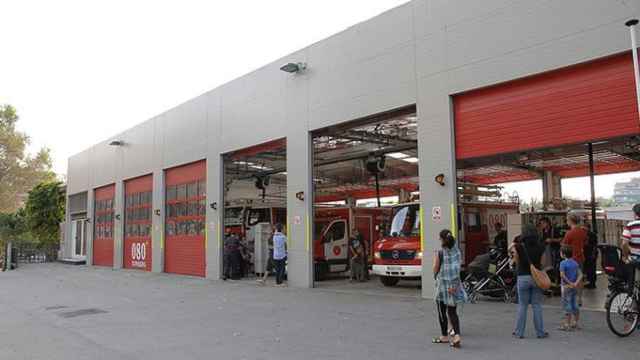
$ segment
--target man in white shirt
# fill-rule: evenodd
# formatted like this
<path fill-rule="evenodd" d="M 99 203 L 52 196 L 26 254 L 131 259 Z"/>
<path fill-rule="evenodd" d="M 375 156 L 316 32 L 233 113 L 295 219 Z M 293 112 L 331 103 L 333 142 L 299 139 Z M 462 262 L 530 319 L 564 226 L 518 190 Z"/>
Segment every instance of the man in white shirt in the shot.
<path fill-rule="evenodd" d="M 275 225 L 275 231 L 273 235 L 273 259 L 275 264 L 276 280 L 276 286 L 284 286 L 283 282 L 285 273 L 285 268 L 287 255 L 286 244 L 287 238 L 282 232 L 283 225 L 279 223 Z"/>
<path fill-rule="evenodd" d="M 635 219 L 626 225 L 623 231 L 622 238 L 623 236 L 622 251 L 624 256 L 629 264 L 634 266 L 635 279 L 640 279 L 640 204 L 633 205 L 633 211 Z"/>

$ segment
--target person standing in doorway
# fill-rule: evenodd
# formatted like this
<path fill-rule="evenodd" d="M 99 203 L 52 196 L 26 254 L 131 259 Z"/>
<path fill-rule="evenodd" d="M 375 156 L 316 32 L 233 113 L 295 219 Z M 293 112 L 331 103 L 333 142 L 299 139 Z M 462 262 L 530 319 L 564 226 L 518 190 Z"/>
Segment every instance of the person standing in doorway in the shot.
<path fill-rule="evenodd" d="M 550 256 L 551 264 L 552 269 L 548 273 L 552 282 L 558 286 L 560 285 L 559 265 L 561 260 L 560 252 L 562 239 L 558 234 L 557 228 L 552 225 L 550 219 L 546 217 L 542 217 L 538 222 L 538 228 L 544 246 L 548 247 L 548 252 Z"/>
<path fill-rule="evenodd" d="M 530 264 L 534 265 L 539 269 L 542 256 L 546 247 L 540 243 L 537 229 L 532 225 L 526 225 L 523 229 L 519 242 L 511 245 L 510 252 L 517 265 L 517 275 L 518 307 L 515 332 L 513 332 L 513 336 L 520 339 L 524 338 L 524 334 L 526 326 L 528 306 L 531 305 L 533 312 L 533 319 L 537 337 L 541 339 L 550 336 L 544 329 L 542 306 L 543 292 L 536 284 L 531 275 Z"/>
<path fill-rule="evenodd" d="M 440 232 L 441 249 L 437 251 L 434 257 L 433 267 L 433 271 L 436 281 L 436 305 L 441 335 L 432 339 L 432 343 L 448 343 L 453 347 L 460 347 L 461 343 L 460 328 L 460 322 L 457 311 L 457 305 L 464 303 L 467 299 L 467 295 L 462 284 L 460 276 L 461 265 L 462 259 L 460 250 L 456 243 L 456 240 L 450 230 L 445 229 Z M 451 324 L 451 333 L 449 333 L 449 324 Z"/>
<path fill-rule="evenodd" d="M 584 247 L 588 239 L 588 233 L 583 227 L 579 226 L 579 219 L 577 215 L 573 214 L 569 214 L 567 217 L 567 224 L 570 229 L 565 235 L 563 242 L 563 246 L 567 246 L 572 248 L 573 255 L 573 259 L 579 264 L 581 269 L 584 269 L 585 256 L 584 253 Z M 582 307 L 582 288 L 580 285 L 577 290 L 578 294 L 578 305 Z"/>
<path fill-rule="evenodd" d="M 369 267 L 369 255 L 370 245 L 363 237 L 359 230 L 355 229 L 356 236 L 359 238 L 362 245 L 363 255 L 363 270 L 364 280 L 366 281 L 370 280 Z"/>
<path fill-rule="evenodd" d="M 497 221 L 494 225 L 497 234 L 494 238 L 494 244 L 495 248 L 499 250 L 502 254 L 506 254 L 507 253 L 508 245 L 508 238 L 507 231 L 503 229 L 503 224 Z"/>
<path fill-rule="evenodd" d="M 350 241 L 350 249 L 351 257 L 350 261 L 351 273 L 351 281 L 364 281 L 364 248 L 361 236 L 360 235 L 357 230 L 353 230 L 352 235 Z"/>
<path fill-rule="evenodd" d="M 238 278 L 239 269 L 239 261 L 238 263 L 240 242 L 237 235 L 232 233 L 228 233 L 224 240 L 223 259 L 223 280 L 231 279 L 234 280 Z"/>
<path fill-rule="evenodd" d="M 273 258 L 275 266 L 276 278 L 276 286 L 280 287 L 285 285 L 283 283 L 284 279 L 287 254 L 286 244 L 287 240 L 286 236 L 282 232 L 283 227 L 281 223 L 275 224 L 275 231 L 273 235 Z"/>
<path fill-rule="evenodd" d="M 591 224 L 586 223 L 584 227 L 587 232 L 587 241 L 584 247 L 584 255 L 585 259 L 583 272 L 586 280 L 585 288 L 590 289 L 596 289 L 597 278 L 597 274 L 596 269 L 598 252 L 597 249 L 598 241 L 598 237 L 596 233 L 591 229 Z"/>

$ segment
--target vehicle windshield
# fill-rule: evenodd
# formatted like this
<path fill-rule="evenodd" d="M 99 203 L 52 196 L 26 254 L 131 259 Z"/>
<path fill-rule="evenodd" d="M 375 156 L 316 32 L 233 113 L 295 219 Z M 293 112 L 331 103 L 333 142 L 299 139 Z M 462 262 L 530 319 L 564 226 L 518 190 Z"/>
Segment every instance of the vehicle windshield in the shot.
<path fill-rule="evenodd" d="M 243 207 L 231 207 L 225 209 L 224 218 L 225 216 L 224 222 L 225 226 L 233 226 L 242 225 L 242 221 Z"/>
<path fill-rule="evenodd" d="M 330 222 L 326 221 L 322 221 L 318 220 L 314 222 L 314 239 L 320 239 L 322 233 L 326 227 L 326 225 Z"/>
<path fill-rule="evenodd" d="M 257 224 L 258 223 L 266 222 L 270 222 L 271 220 L 270 212 L 270 208 L 253 208 L 249 210 L 248 221 L 248 225 L 253 226 Z"/>
<path fill-rule="evenodd" d="M 393 218 L 390 231 L 387 235 L 394 237 L 401 237 L 418 236 L 420 225 L 419 208 L 419 204 L 411 204 L 413 205 L 400 206 L 393 209 Z"/>

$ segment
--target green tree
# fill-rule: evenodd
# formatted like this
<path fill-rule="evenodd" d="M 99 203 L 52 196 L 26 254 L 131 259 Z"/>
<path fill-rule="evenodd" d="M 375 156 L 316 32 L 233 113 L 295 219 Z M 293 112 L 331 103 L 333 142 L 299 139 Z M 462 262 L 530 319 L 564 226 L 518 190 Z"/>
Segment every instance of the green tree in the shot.
<path fill-rule="evenodd" d="M 603 208 L 604 207 L 612 207 L 616 205 L 614 200 L 612 198 L 598 197 L 597 196 L 596 201 L 599 207 Z"/>
<path fill-rule="evenodd" d="M 29 240 L 25 209 L 21 209 L 13 213 L 0 213 L 0 242 L 4 245 L 8 240 L 16 243 L 27 241 Z"/>
<path fill-rule="evenodd" d="M 10 105 L 0 105 L 0 213 L 12 213 L 18 210 L 22 203 L 27 192 L 35 185 L 43 181 L 56 179 L 51 169 L 50 149 L 44 148 L 40 149 L 33 157 L 25 151 L 30 142 L 28 136 L 24 133 L 16 130 L 16 124 L 19 118 L 15 108 Z"/>
<path fill-rule="evenodd" d="M 57 244 L 59 239 L 59 224 L 64 220 L 65 204 L 65 195 L 62 187 L 62 183 L 57 181 L 47 181 L 37 185 L 29 192 L 25 207 L 26 218 L 26 222 L 29 232 L 38 242 L 40 246 Z"/>

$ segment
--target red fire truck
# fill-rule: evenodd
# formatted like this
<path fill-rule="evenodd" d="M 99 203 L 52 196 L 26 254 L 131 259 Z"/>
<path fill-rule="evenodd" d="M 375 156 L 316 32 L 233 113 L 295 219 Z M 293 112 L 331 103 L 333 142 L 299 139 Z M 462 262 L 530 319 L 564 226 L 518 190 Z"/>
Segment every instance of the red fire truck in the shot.
<path fill-rule="evenodd" d="M 373 255 L 373 244 L 381 238 L 381 229 L 391 213 L 391 208 L 339 207 L 316 207 L 315 214 L 313 244 L 314 272 L 316 280 L 322 280 L 328 273 L 343 272 L 349 269 L 349 239 L 352 231 L 356 228 L 361 235 L 367 250 L 368 263 L 371 263 Z"/>
<path fill-rule="evenodd" d="M 368 252 L 368 262 L 372 264 L 373 256 L 373 244 L 381 238 L 381 230 L 384 223 L 388 221 L 392 209 L 386 208 L 343 207 L 315 207 L 313 246 L 314 266 L 316 280 L 323 279 L 328 273 L 343 272 L 349 270 L 349 239 L 353 229 L 357 229 L 364 241 Z M 287 224 L 286 207 L 279 205 L 263 205 L 259 206 L 230 206 L 225 209 L 225 232 L 236 234 L 245 241 L 250 254 L 254 252 L 251 230 L 257 223 L 268 223 L 273 226 L 277 223 Z"/>
<path fill-rule="evenodd" d="M 422 269 L 423 250 L 420 243 L 420 206 L 418 201 L 394 206 L 391 226 L 384 237 L 374 245 L 374 254 L 373 273 L 379 276 L 382 283 L 386 286 L 394 286 L 402 279 L 421 279 Z M 463 230 L 460 243 L 465 263 L 470 262 L 474 257 L 487 251 L 491 241 L 496 234 L 495 223 L 501 223 L 506 230 L 508 215 L 518 213 L 519 206 L 517 202 L 504 202 L 480 200 L 462 202 L 459 208 L 459 221 Z"/>

